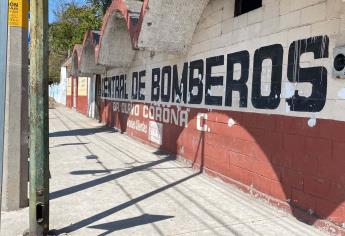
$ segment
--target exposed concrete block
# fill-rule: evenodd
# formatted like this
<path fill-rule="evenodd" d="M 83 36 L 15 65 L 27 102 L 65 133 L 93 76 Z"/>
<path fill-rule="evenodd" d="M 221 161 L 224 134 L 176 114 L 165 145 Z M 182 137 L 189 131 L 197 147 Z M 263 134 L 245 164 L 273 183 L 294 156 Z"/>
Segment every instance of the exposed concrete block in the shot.
<path fill-rule="evenodd" d="M 266 6 L 271 4 L 275 2 L 280 2 L 276 0 L 263 0 L 262 3 L 263 6 Z"/>
<path fill-rule="evenodd" d="M 248 27 L 243 27 L 245 28 L 241 28 L 235 31 L 233 31 L 232 40 L 232 42 L 233 44 L 241 42 L 247 39 L 248 39 L 248 33 L 249 35 Z"/>
<path fill-rule="evenodd" d="M 316 23 L 311 26 L 311 34 L 314 35 L 329 35 L 331 36 L 339 33 L 340 27 L 340 19 L 335 19 L 328 21 L 324 21 Z"/>
<path fill-rule="evenodd" d="M 290 0 L 281 0 L 280 3 L 280 15 L 283 15 L 289 13 L 291 10 L 292 12 L 291 7 L 292 1 Z"/>
<path fill-rule="evenodd" d="M 288 44 L 288 31 L 280 31 L 280 32 L 273 34 L 269 35 L 266 41 L 267 41 L 267 44 L 275 44 L 279 43 L 283 46 Z"/>
<path fill-rule="evenodd" d="M 215 25 L 220 23 L 221 21 L 222 23 L 222 11 L 219 11 L 214 13 L 208 17 L 204 18 L 206 17 L 201 18 L 198 24 L 199 26 L 200 24 L 201 29 L 206 28 L 208 28 Z"/>
<path fill-rule="evenodd" d="M 248 28 L 247 40 L 251 40 L 249 39 L 260 37 L 261 29 L 262 29 L 262 25 L 261 23 L 257 23 L 255 24 L 249 25 Z"/>
<path fill-rule="evenodd" d="M 327 19 L 340 18 L 344 18 L 345 16 L 345 2 L 342 0 L 328 0 L 326 4 L 327 6 Z"/>
<path fill-rule="evenodd" d="M 293 11 L 300 10 L 307 7 L 315 5 L 319 3 L 325 2 L 327 0 L 306 0 L 300 1 L 302 0 L 281 0 L 280 3 L 280 14 L 283 15 Z"/>
<path fill-rule="evenodd" d="M 263 14 L 264 20 L 272 18 L 277 17 L 279 16 L 280 2 L 280 1 L 275 0 L 271 0 L 267 3 L 263 2 L 264 13 Z"/>
<path fill-rule="evenodd" d="M 203 13 L 203 17 L 208 17 L 216 12 L 223 10 L 225 5 L 227 1 L 231 2 L 233 0 L 209 0 L 208 4 Z"/>
<path fill-rule="evenodd" d="M 308 26 L 304 26 L 292 29 L 288 31 L 288 41 L 291 42 L 295 41 L 296 40 L 305 38 L 310 37 L 311 33 L 311 27 L 309 24 Z"/>
<path fill-rule="evenodd" d="M 132 46 L 132 42 L 129 29 L 128 24 L 123 15 L 119 12 L 109 13 L 109 18 L 106 25 L 102 30 L 101 42 L 99 47 L 98 58 L 97 62 L 102 65 L 110 67 L 114 67 L 118 68 L 125 67 L 129 67 L 133 60 L 135 53 Z"/>
<path fill-rule="evenodd" d="M 315 5 L 319 3 L 324 3 L 328 0 L 303 0 L 305 1 L 297 0 L 293 0 L 294 4 L 293 6 L 296 7 L 292 10 L 302 9 L 310 6 Z"/>
<path fill-rule="evenodd" d="M 268 19 L 262 22 L 262 27 L 261 36 L 264 36 L 272 34 L 279 32 L 280 23 L 280 19 L 281 18 L 278 17 L 274 18 Z"/>
<path fill-rule="evenodd" d="M 228 0 L 224 2 L 223 12 L 222 16 L 223 20 L 225 20 L 229 18 L 233 18 L 234 17 L 235 5 L 235 1 L 233 0 Z"/>
<path fill-rule="evenodd" d="M 138 47 L 154 51 L 161 51 L 170 52 L 185 53 L 189 47 L 197 24 L 209 0 L 188 0 L 190 1 L 180 0 L 173 1 L 167 0 L 150 0 L 144 15 L 138 39 Z"/>
<path fill-rule="evenodd" d="M 234 18 L 229 18 L 225 20 L 222 23 L 222 34 L 226 34 L 232 31 L 233 30 Z"/>
<path fill-rule="evenodd" d="M 206 30 L 206 37 L 209 38 L 214 38 L 220 36 L 222 32 L 221 24 L 219 24 L 221 23 L 214 25 L 210 27 Z"/>
<path fill-rule="evenodd" d="M 234 16 L 234 20 L 233 29 L 236 30 L 247 26 L 248 22 L 248 14 L 242 14 L 242 15 L 235 17 Z"/>
<path fill-rule="evenodd" d="M 232 39 L 233 35 L 231 31 L 230 33 L 222 34 L 220 38 L 220 44 L 223 46 L 230 45 L 234 42 L 233 41 Z"/>
<path fill-rule="evenodd" d="M 80 59 L 79 68 L 81 73 L 86 74 L 101 74 L 105 73 L 105 67 L 100 65 L 96 65 L 96 57 L 95 53 L 98 46 L 99 45 L 100 35 L 99 31 L 87 31 L 84 36 L 84 38 Z"/>
<path fill-rule="evenodd" d="M 248 13 L 248 25 L 260 22 L 264 19 L 263 18 L 264 8 L 262 7 L 259 8 L 254 10 Z"/>
<path fill-rule="evenodd" d="M 298 11 L 291 12 L 281 16 L 280 19 L 280 30 L 290 29 L 291 28 L 298 27 L 299 23 L 300 25 L 301 17 L 301 11 L 298 10 Z"/>
<path fill-rule="evenodd" d="M 301 14 L 301 24 L 308 24 L 324 20 L 326 19 L 326 5 L 327 4 L 324 3 L 320 4 L 305 8 L 306 9 L 302 9 Z"/>

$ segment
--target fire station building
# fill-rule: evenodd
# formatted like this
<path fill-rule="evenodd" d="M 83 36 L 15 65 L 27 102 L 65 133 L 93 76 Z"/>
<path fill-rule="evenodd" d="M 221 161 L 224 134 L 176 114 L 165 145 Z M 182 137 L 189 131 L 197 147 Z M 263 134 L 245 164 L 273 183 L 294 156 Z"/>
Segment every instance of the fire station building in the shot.
<path fill-rule="evenodd" d="M 213 176 L 220 178 L 257 198 L 262 199 L 311 224 L 344 234 L 345 220 L 345 2 L 340 0 L 144 0 L 114 0 L 104 17 L 102 29 L 86 32 L 83 43 L 74 47 L 71 64 L 71 76 L 67 82 L 66 105 L 119 130 L 129 136 L 168 152 Z"/>

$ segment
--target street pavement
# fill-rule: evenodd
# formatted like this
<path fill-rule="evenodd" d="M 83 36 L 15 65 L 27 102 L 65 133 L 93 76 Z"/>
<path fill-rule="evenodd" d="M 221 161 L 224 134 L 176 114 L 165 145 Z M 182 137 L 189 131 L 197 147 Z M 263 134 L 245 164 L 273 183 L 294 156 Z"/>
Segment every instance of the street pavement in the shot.
<path fill-rule="evenodd" d="M 78 235 L 82 236 L 95 235 L 218 235 L 302 235 L 325 235 L 313 227 L 300 222 L 288 214 L 275 208 L 240 191 L 236 188 L 200 173 L 186 164 L 174 160 L 173 156 L 141 143 L 118 132 L 114 129 L 106 128 L 94 120 L 89 119 L 74 111 L 59 106 L 50 110 L 50 169 L 51 173 L 50 188 L 50 228 L 55 235 Z M 6 213 L 2 212 L 1 235 L 12 236 L 20 235 L 28 227 L 28 208 L 19 211 Z"/>

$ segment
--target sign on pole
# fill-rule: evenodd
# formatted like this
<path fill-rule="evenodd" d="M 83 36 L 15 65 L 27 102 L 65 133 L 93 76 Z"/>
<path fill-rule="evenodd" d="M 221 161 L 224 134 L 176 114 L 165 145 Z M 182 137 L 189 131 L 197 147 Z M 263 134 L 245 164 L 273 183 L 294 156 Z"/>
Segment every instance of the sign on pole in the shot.
<path fill-rule="evenodd" d="M 5 102 L 6 94 L 5 96 L 6 90 L 6 80 L 7 58 L 7 41 L 8 33 L 7 35 L 8 26 L 7 21 L 8 23 L 8 1 L 0 1 L 0 209 L 1 207 L 2 186 L 3 166 L 4 135 L 5 117 Z"/>
<path fill-rule="evenodd" d="M 17 27 L 28 28 L 28 0 L 9 0 L 8 22 L 8 23 L 10 27 Z"/>

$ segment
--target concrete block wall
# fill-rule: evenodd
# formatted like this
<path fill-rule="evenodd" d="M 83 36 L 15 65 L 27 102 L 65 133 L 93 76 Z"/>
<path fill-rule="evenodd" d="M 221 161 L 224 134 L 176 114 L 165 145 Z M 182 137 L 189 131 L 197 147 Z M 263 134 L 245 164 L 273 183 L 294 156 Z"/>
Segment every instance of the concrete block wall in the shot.
<path fill-rule="evenodd" d="M 89 109 L 88 102 L 88 97 L 86 96 L 78 96 L 77 99 L 77 103 L 76 110 L 81 113 L 87 116 L 88 116 L 88 107 Z"/>
<path fill-rule="evenodd" d="M 335 232 L 341 232 L 345 222 L 345 121 L 345 80 L 333 78 L 333 48 L 345 45 L 345 3 L 341 0 L 263 0 L 263 7 L 234 18 L 234 0 L 211 0 L 205 8 L 194 33 L 192 42 L 185 54 L 164 53 L 142 50 L 136 52 L 130 67 L 108 69 L 102 80 L 102 91 L 103 101 L 101 109 L 102 121 L 142 141 L 173 153 L 210 173 L 234 184 L 251 194 L 289 211 L 297 217 L 302 217 L 310 223 L 329 226 Z M 157 30 L 157 36 L 168 29 Z"/>

